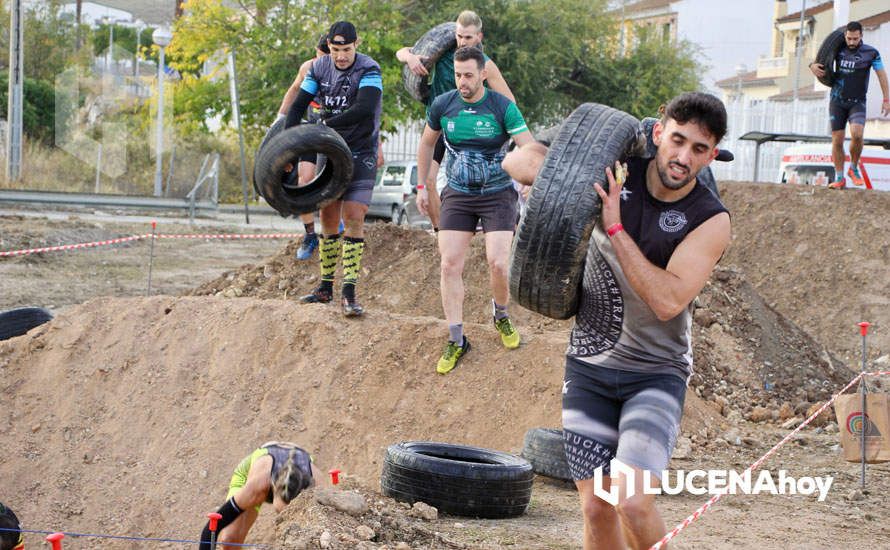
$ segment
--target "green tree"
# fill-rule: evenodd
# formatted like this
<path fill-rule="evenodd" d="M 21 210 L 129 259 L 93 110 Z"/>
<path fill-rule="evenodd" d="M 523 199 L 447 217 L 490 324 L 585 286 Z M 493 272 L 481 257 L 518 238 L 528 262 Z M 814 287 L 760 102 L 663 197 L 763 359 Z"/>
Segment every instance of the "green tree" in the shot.
<path fill-rule="evenodd" d="M 57 0 L 29 3 L 23 5 L 24 45 L 24 73 L 26 77 L 50 82 L 75 60 L 76 28 L 73 16 L 63 16 L 60 12 L 61 3 Z M 8 6 L 4 4 L 0 16 L 0 66 L 9 68 L 9 28 L 10 20 Z"/>
<path fill-rule="evenodd" d="M 40 140 L 50 146 L 54 139 L 54 132 L 55 94 L 53 85 L 44 81 L 33 79 L 26 76 L 23 83 L 23 108 L 22 112 L 23 130 L 26 135 Z M 8 103 L 8 71 L 1 71 L 0 77 L 0 116 L 6 117 Z"/>

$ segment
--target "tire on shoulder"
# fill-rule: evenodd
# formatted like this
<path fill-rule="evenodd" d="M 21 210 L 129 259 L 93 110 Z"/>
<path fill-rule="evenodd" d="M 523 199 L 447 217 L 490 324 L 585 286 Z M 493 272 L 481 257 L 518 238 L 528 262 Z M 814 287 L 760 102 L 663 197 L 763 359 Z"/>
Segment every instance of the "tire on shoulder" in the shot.
<path fill-rule="evenodd" d="M 343 138 L 334 130 L 323 125 L 303 124 L 284 130 L 273 136 L 262 146 L 257 157 L 255 170 L 257 190 L 270 206 L 283 216 L 290 216 L 313 212 L 340 198 L 350 184 L 353 173 L 352 153 Z M 322 170 L 305 186 L 295 186 L 296 174 L 300 156 L 308 152 L 324 154 L 327 159 Z M 284 170 L 290 164 L 292 168 L 291 173 Z"/>
<path fill-rule="evenodd" d="M 445 22 L 434 27 L 421 36 L 411 49 L 412 53 L 428 59 L 422 65 L 431 73 L 436 63 L 445 52 L 456 47 L 456 39 L 455 35 L 456 27 L 456 22 Z M 402 79 L 405 87 L 411 97 L 422 103 L 426 103 L 430 93 L 429 77 L 416 75 L 408 67 L 406 63 L 402 65 Z"/>
<path fill-rule="evenodd" d="M 816 62 L 822 64 L 825 71 L 824 75 L 817 78 L 822 84 L 831 87 L 834 83 L 836 74 L 834 65 L 838 51 L 846 45 L 845 36 L 845 27 L 841 27 L 828 34 L 821 44 L 816 56 Z"/>
<path fill-rule="evenodd" d="M 25 334 L 31 330 L 53 319 L 52 313 L 48 310 L 44 308 L 34 307 L 23 307 L 0 312 L 0 340 L 4 340 Z"/>
<path fill-rule="evenodd" d="M 592 185 L 596 181 L 605 187 L 605 168 L 613 165 L 616 160 L 625 160 L 631 151 L 640 148 L 640 122 L 631 115 L 601 104 L 585 103 L 578 107 L 562 124 L 558 134 L 551 144 L 542 167 L 535 180 L 513 243 L 509 283 L 511 296 L 523 307 L 554 319 L 568 319 L 577 313 L 579 293 L 590 236 L 594 226 L 599 220 L 601 201 Z"/>
<path fill-rule="evenodd" d="M 382 492 L 386 495 L 408 503 L 423 502 L 446 514 L 493 519 L 522 516 L 530 502 L 534 475 L 531 464 L 523 458 L 501 452 L 475 447 L 433 442 L 414 441 L 390 445 L 386 450 L 381 477 Z"/>

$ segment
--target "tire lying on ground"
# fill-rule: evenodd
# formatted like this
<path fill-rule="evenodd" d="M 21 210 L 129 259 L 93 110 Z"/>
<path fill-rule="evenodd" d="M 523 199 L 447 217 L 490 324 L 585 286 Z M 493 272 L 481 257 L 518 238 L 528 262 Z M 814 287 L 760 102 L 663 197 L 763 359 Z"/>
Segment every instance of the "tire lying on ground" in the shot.
<path fill-rule="evenodd" d="M 412 503 L 420 501 L 435 507 L 442 512 L 453 515 L 486 518 L 506 518 L 519 516 L 524 513 L 530 500 L 534 475 L 531 465 L 524 459 L 505 453 L 474 447 L 432 442 L 403 442 L 387 447 L 381 477 L 382 493 L 398 500 Z"/>
<path fill-rule="evenodd" d="M 352 154 L 344 140 L 336 131 L 323 125 L 305 124 L 286 129 L 271 137 L 260 150 L 256 162 L 255 169 L 257 190 L 270 206 L 284 216 L 313 212 L 338 199 L 348 187 L 353 174 Z M 296 187 L 297 166 L 301 155 L 308 152 L 324 154 L 327 158 L 323 168 L 306 186 Z M 290 165 L 291 171 L 284 170 Z"/>
<path fill-rule="evenodd" d="M 436 63 L 445 52 L 456 47 L 456 22 L 446 22 L 436 26 L 423 35 L 411 48 L 411 52 L 427 59 L 422 65 L 431 73 Z M 402 77 L 405 88 L 412 97 L 425 104 L 430 94 L 429 77 L 416 75 L 404 64 L 402 68 Z"/>
<path fill-rule="evenodd" d="M 558 429 L 540 428 L 534 428 L 526 432 L 521 456 L 530 462 L 535 473 L 541 475 L 561 480 L 572 481 L 572 475 L 565 454 L 563 431 Z"/>
<path fill-rule="evenodd" d="M 840 27 L 829 34 L 823 41 L 818 50 L 815 61 L 823 66 L 825 71 L 824 76 L 817 78 L 821 83 L 829 87 L 833 86 L 835 78 L 835 62 L 838 51 L 845 46 L 845 27 Z"/>
<path fill-rule="evenodd" d="M 560 131 L 550 146 L 542 167 L 535 180 L 512 247 L 509 285 L 511 296 L 523 307 L 554 319 L 567 319 L 577 313 L 579 292 L 590 235 L 599 218 L 601 202 L 592 184 L 599 181 L 605 187 L 605 168 L 627 157 L 631 148 L 639 148 L 640 123 L 634 117 L 604 105 L 585 103 L 578 107 L 562 124 Z"/>
<path fill-rule="evenodd" d="M 281 132 L 284 128 L 286 120 L 282 118 L 275 121 L 266 132 L 255 154 L 254 159 L 253 184 L 255 189 L 259 194 L 259 188 L 257 182 L 257 162 L 260 152 L 270 139 Z"/>
<path fill-rule="evenodd" d="M 52 313 L 46 309 L 35 307 L 24 307 L 0 312 L 0 341 L 25 334 L 32 329 L 53 319 Z"/>

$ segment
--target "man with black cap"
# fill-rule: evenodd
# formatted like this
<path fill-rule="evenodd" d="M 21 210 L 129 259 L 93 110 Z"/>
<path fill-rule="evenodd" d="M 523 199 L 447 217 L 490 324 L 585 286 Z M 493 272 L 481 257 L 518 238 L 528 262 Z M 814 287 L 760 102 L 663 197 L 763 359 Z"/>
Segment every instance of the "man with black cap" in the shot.
<path fill-rule="evenodd" d="M 322 236 L 320 240 L 319 254 L 321 269 L 321 282 L 311 293 L 301 298 L 304 303 L 329 303 L 333 297 L 333 283 L 341 250 L 341 235 L 337 230 L 341 218 L 346 226 L 342 236 L 343 271 L 342 302 L 344 315 L 349 317 L 362 315 L 363 309 L 356 299 L 356 287 L 365 244 L 363 230 L 364 218 L 370 203 L 376 176 L 380 119 L 382 108 L 382 77 L 379 64 L 371 58 L 355 51 L 360 42 L 354 25 L 347 21 L 338 21 L 331 26 L 327 41 L 330 54 L 317 59 L 313 62 L 287 115 L 286 128 L 298 124 L 313 98 L 321 105 L 321 123 L 333 128 L 343 137 L 353 154 L 353 180 L 341 198 L 321 210 Z"/>
<path fill-rule="evenodd" d="M 0 550 L 24 550 L 24 542 L 19 521 L 14 512 L 2 503 L 0 503 L 0 533 Z"/>

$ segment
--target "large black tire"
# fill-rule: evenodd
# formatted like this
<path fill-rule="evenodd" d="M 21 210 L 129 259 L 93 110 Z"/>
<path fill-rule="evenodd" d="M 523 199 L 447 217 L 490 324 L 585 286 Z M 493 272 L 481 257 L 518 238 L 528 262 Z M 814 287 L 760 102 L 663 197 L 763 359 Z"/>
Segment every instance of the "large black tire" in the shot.
<path fill-rule="evenodd" d="M 845 27 L 840 27 L 829 34 L 822 42 L 816 56 L 816 62 L 823 65 L 825 72 L 823 76 L 818 78 L 821 83 L 830 87 L 834 84 L 836 72 L 835 69 L 835 63 L 836 57 L 840 49 L 846 46 L 845 35 Z"/>
<path fill-rule="evenodd" d="M 0 341 L 25 334 L 32 329 L 53 319 L 52 313 L 44 308 L 32 307 L 24 307 L 10 310 L 0 313 Z"/>
<path fill-rule="evenodd" d="M 266 132 L 254 156 L 253 183 L 255 189 L 259 194 L 259 188 L 257 182 L 257 163 L 260 152 L 270 139 L 281 132 L 284 129 L 286 120 L 282 118 L 275 121 Z"/>
<path fill-rule="evenodd" d="M 531 462 L 534 473 L 556 479 L 571 481 L 572 477 L 565 454 L 564 439 L 562 430 L 543 428 L 535 428 L 527 431 L 525 435 L 523 448 L 521 456 Z"/>
<path fill-rule="evenodd" d="M 435 507 L 442 512 L 453 515 L 486 518 L 506 518 L 519 516 L 524 513 L 530 500 L 534 475 L 531 464 L 519 457 L 504 453 L 475 447 L 429 442 L 404 442 L 388 446 L 386 451 L 381 477 L 382 493 L 398 500 L 413 503 L 419 501 Z"/>
<path fill-rule="evenodd" d="M 578 107 L 564 122 L 558 135 L 549 148 L 542 167 L 535 180 L 513 244 L 510 271 L 510 292 L 514 299 L 525 308 L 555 319 L 567 319 L 577 313 L 579 292 L 590 235 L 599 218 L 601 202 L 592 184 L 599 181 L 605 187 L 605 168 L 628 156 L 629 148 L 637 145 L 640 128 L 639 121 L 632 116 L 604 105 L 585 103 Z"/>
<path fill-rule="evenodd" d="M 346 190 L 352 179 L 353 169 L 352 153 L 344 140 L 336 131 L 323 125 L 305 124 L 284 130 L 274 136 L 260 149 L 256 162 L 256 178 L 257 190 L 270 206 L 284 216 L 296 215 L 315 211 L 338 199 Z M 328 159 L 323 168 L 306 186 L 296 187 L 296 173 L 300 156 L 308 152 L 324 154 Z M 284 171 L 288 163 L 293 167 L 291 172 Z"/>
<path fill-rule="evenodd" d="M 431 73 L 433 68 L 443 53 L 456 47 L 456 22 L 446 22 L 436 26 L 423 35 L 414 45 L 411 49 L 412 53 L 426 58 L 423 65 Z M 427 77 L 415 75 L 405 63 L 402 68 L 402 74 L 403 84 L 411 97 L 425 104 L 429 98 L 430 88 Z"/>

